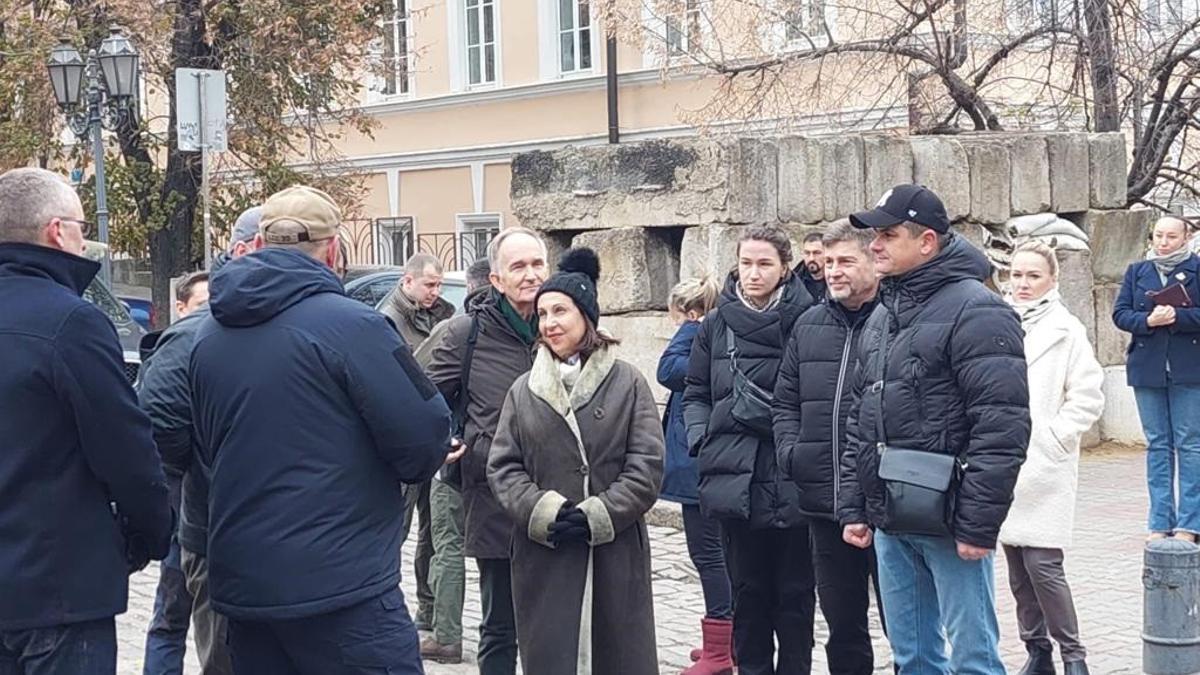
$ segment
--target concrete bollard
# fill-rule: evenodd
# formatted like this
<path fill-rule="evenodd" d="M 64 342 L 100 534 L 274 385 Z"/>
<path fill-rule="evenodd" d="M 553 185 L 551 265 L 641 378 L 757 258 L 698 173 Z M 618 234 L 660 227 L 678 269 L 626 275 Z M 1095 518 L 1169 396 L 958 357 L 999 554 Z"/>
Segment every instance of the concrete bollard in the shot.
<path fill-rule="evenodd" d="M 1189 542 L 1171 539 L 1148 542 L 1144 554 L 1143 672 L 1149 675 L 1192 675 L 1200 672 L 1200 547 Z"/>

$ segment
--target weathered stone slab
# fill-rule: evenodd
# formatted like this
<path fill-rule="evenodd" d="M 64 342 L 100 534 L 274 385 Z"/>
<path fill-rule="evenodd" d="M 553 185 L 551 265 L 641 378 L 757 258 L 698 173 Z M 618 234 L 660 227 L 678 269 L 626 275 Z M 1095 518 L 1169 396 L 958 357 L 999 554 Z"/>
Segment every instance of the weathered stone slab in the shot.
<path fill-rule="evenodd" d="M 1129 264 L 1144 257 L 1147 247 L 1147 237 L 1154 213 L 1148 209 L 1103 211 L 1093 210 L 1071 215 L 1069 219 L 1076 223 L 1088 236 L 1092 252 L 1093 273 L 1098 281 L 1119 282 Z"/>
<path fill-rule="evenodd" d="M 863 208 L 873 208 L 881 196 L 888 190 L 900 184 L 912 183 L 914 160 L 912 147 L 908 139 L 879 135 L 863 136 L 864 172 L 864 195 Z"/>
<path fill-rule="evenodd" d="M 952 230 L 959 235 L 963 237 L 977 248 L 984 250 L 988 235 L 988 231 L 986 227 L 976 222 L 964 222 L 956 223 L 952 225 Z"/>
<path fill-rule="evenodd" d="M 818 140 L 794 136 L 781 139 L 778 144 L 778 196 L 779 218 L 782 222 L 815 223 L 824 219 L 824 200 L 820 189 L 824 173 L 822 165 L 823 153 Z"/>
<path fill-rule="evenodd" d="M 698 278 L 709 276 L 722 284 L 725 277 L 736 265 L 736 249 L 737 241 L 746 226 L 738 226 L 718 224 L 697 226 L 685 230 L 681 246 L 680 256 L 681 264 L 679 274 L 679 279 Z"/>
<path fill-rule="evenodd" d="M 1115 301 L 1120 289 L 1119 284 L 1095 285 L 1093 291 L 1096 325 L 1096 334 L 1093 344 L 1096 351 L 1097 358 L 1103 366 L 1125 365 L 1130 335 L 1117 328 L 1113 322 L 1112 317 Z"/>
<path fill-rule="evenodd" d="M 1023 135 L 1012 138 L 1008 143 L 1010 156 L 1011 174 L 1010 208 L 1013 215 L 1027 215 L 1048 212 L 1051 208 L 1051 193 L 1050 170 L 1046 138 L 1039 135 Z"/>
<path fill-rule="evenodd" d="M 678 279 L 679 257 L 667 234 L 661 231 L 635 227 L 584 233 L 574 237 L 573 246 L 587 246 L 596 251 L 601 263 L 601 273 L 598 290 L 602 313 L 611 313 L 665 309 L 669 292 Z"/>
<path fill-rule="evenodd" d="M 972 143 L 964 145 L 969 159 L 970 183 L 970 220 L 986 224 L 1002 224 L 1010 218 L 1011 164 L 1007 148 L 1002 143 Z"/>
<path fill-rule="evenodd" d="M 912 138 L 911 144 L 914 158 L 914 181 L 929 188 L 939 195 L 945 206 L 949 217 L 952 221 L 966 217 L 970 213 L 971 203 L 970 178 L 969 164 L 966 152 L 961 143 L 954 139 L 935 137 Z"/>
<path fill-rule="evenodd" d="M 786 223 L 815 223 L 834 220 L 861 209 L 864 200 L 863 191 L 864 170 L 862 139 L 856 136 L 812 139 L 800 137 L 790 137 L 779 140 L 779 220 Z"/>
<path fill-rule="evenodd" d="M 1089 163 L 1089 146 L 1086 134 L 1068 133 L 1048 134 L 1046 138 L 1048 156 L 1051 199 L 1051 210 L 1061 215 L 1087 210 L 1090 204 L 1089 195 L 1090 174 Z"/>
<path fill-rule="evenodd" d="M 822 180 L 820 188 L 824 206 L 823 220 L 832 221 L 846 217 L 851 213 L 860 210 L 864 200 L 864 147 L 860 136 L 841 136 L 819 140 L 822 156 Z"/>
<path fill-rule="evenodd" d="M 645 313 L 603 316 L 600 323 L 609 332 L 622 342 L 615 349 L 616 357 L 625 360 L 639 369 L 649 384 L 657 402 L 665 404 L 669 392 L 658 384 L 656 377 L 658 360 L 675 332 L 676 328 L 666 312 L 649 312 Z"/>
<path fill-rule="evenodd" d="M 1110 209 L 1123 208 L 1127 202 L 1127 173 L 1126 150 L 1124 135 L 1120 132 L 1089 134 L 1089 156 L 1090 188 L 1089 195 L 1091 207 L 1095 209 Z"/>
<path fill-rule="evenodd" d="M 1093 284 L 1091 254 L 1087 250 L 1077 251 L 1058 250 L 1056 254 L 1059 265 L 1059 288 L 1064 303 L 1074 316 L 1082 322 L 1087 330 L 1089 340 L 1094 344 L 1096 340 L 1096 325 L 1098 320 L 1093 293 Z"/>
<path fill-rule="evenodd" d="M 511 197 L 513 212 L 522 225 L 544 231 L 582 231 L 634 226 L 651 227 L 671 227 L 725 222 L 732 223 L 768 223 L 777 220 L 777 152 L 773 141 L 759 138 L 696 138 L 603 146 L 569 147 L 551 152 L 539 151 L 519 154 L 513 159 Z"/>
<path fill-rule="evenodd" d="M 723 153 L 728 157 L 727 177 L 728 193 L 728 210 L 721 222 L 758 224 L 776 222 L 778 215 L 778 148 L 774 142 L 758 138 L 738 138 L 722 142 Z"/>
<path fill-rule="evenodd" d="M 1125 443 L 1145 444 L 1145 440 L 1132 389 L 1126 383 L 1125 366 L 1105 367 L 1105 379 L 1103 389 L 1105 400 L 1105 410 L 1100 422 L 1101 426 L 1101 434 L 1104 439 Z"/>

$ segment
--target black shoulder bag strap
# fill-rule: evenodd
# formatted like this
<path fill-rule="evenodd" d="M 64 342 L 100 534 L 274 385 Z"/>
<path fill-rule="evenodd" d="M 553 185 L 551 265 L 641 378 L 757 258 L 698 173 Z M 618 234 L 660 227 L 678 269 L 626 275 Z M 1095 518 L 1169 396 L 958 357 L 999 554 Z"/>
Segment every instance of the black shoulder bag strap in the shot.
<path fill-rule="evenodd" d="M 480 329 L 478 316 L 472 316 L 460 378 L 460 382 L 453 412 L 457 437 L 461 439 L 465 431 L 467 405 L 469 398 L 468 392 L 474 353 Z"/>

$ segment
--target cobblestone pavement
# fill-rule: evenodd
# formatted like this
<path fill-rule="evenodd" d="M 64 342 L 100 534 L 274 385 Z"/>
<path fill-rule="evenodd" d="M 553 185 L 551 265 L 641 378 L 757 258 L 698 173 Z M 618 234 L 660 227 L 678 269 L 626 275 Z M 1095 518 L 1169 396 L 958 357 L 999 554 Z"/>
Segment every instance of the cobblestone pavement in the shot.
<path fill-rule="evenodd" d="M 1146 504 L 1143 453 L 1130 450 L 1110 449 L 1089 452 L 1081 464 L 1081 485 L 1074 547 L 1068 551 L 1066 566 L 1079 610 L 1083 640 L 1089 649 L 1091 672 L 1108 675 L 1140 672 L 1141 576 L 1143 529 Z M 682 532 L 666 527 L 651 527 L 658 644 L 663 673 L 677 673 L 688 664 L 688 650 L 697 645 L 703 604 L 698 579 L 688 560 Z M 141 673 L 146 625 L 152 608 L 157 569 L 149 569 L 131 579 L 130 611 L 118 619 L 120 674 Z M 996 566 L 997 594 L 1001 623 L 1003 658 L 1012 673 L 1023 663 L 1024 651 L 1019 640 L 1003 556 L 998 554 Z M 464 619 L 469 662 L 473 658 L 480 615 L 475 566 L 468 560 L 468 596 Z M 877 672 L 890 672 L 890 654 L 873 612 Z M 473 665 L 449 666 L 428 664 L 429 675 L 455 675 L 477 672 Z M 814 673 L 827 673 L 822 645 L 827 634 L 819 620 Z M 403 587 L 407 598 L 416 598 L 406 565 Z M 199 673 L 190 646 L 186 674 Z M 405 550 L 405 562 L 412 560 L 412 541 Z"/>

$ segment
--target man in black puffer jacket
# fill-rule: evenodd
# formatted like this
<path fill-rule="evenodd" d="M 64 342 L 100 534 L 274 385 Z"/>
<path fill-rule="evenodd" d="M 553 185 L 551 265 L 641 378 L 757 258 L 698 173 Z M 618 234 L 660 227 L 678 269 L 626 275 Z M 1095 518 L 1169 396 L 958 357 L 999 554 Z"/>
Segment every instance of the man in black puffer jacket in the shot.
<path fill-rule="evenodd" d="M 1000 527 L 1006 516 L 1030 434 L 1027 377 L 1021 325 L 1014 311 L 981 283 L 992 270 L 986 257 L 966 241 L 951 234 L 944 206 L 932 191 L 917 185 L 900 185 L 886 193 L 874 210 L 851 215 L 854 226 L 877 230 L 871 246 L 882 282 L 879 305 L 867 322 L 861 342 L 860 372 L 842 465 L 838 510 L 846 541 L 864 548 L 875 540 L 884 610 L 899 673 L 1002 674 L 994 600 L 993 552 Z M 956 456 L 961 478 L 949 478 L 952 508 L 942 536 L 915 534 L 896 520 L 902 506 L 911 504 L 916 487 L 940 486 L 942 477 L 927 455 Z M 908 470 L 879 472 L 883 453 L 903 450 Z M 951 645 L 951 657 L 945 656 L 943 627 Z M 929 520 L 944 520 L 940 512 Z"/>
<path fill-rule="evenodd" d="M 770 400 L 788 336 L 798 316 L 815 302 L 800 279 L 790 271 L 791 241 L 775 227 L 751 227 L 738 243 L 738 270 L 731 275 L 717 307 L 704 319 L 692 347 L 684 397 L 684 417 L 690 451 L 698 457 L 700 506 L 704 516 L 721 520 L 726 561 L 734 594 L 734 641 L 739 671 L 745 675 L 810 672 L 815 604 L 814 583 L 808 529 L 800 511 L 797 487 L 778 470 L 770 417 Z M 737 370 L 765 392 L 765 428 L 755 428 L 735 418 L 734 375 L 731 368 L 730 337 L 735 342 Z M 777 667 L 774 660 L 776 638 L 780 647 Z"/>
<path fill-rule="evenodd" d="M 874 569 L 873 551 L 844 543 L 836 515 L 840 458 L 845 447 L 846 421 L 851 407 L 857 361 L 857 348 L 864 324 L 874 308 L 878 282 L 869 246 L 873 236 L 844 220 L 832 225 L 823 237 L 825 282 L 828 286 L 828 301 L 811 307 L 795 322 L 775 388 L 774 431 L 780 470 L 799 487 L 799 507 L 809 521 L 820 606 L 831 631 L 826 646 L 830 672 L 836 675 L 869 675 L 875 666 L 868 620 L 870 578 Z"/>

